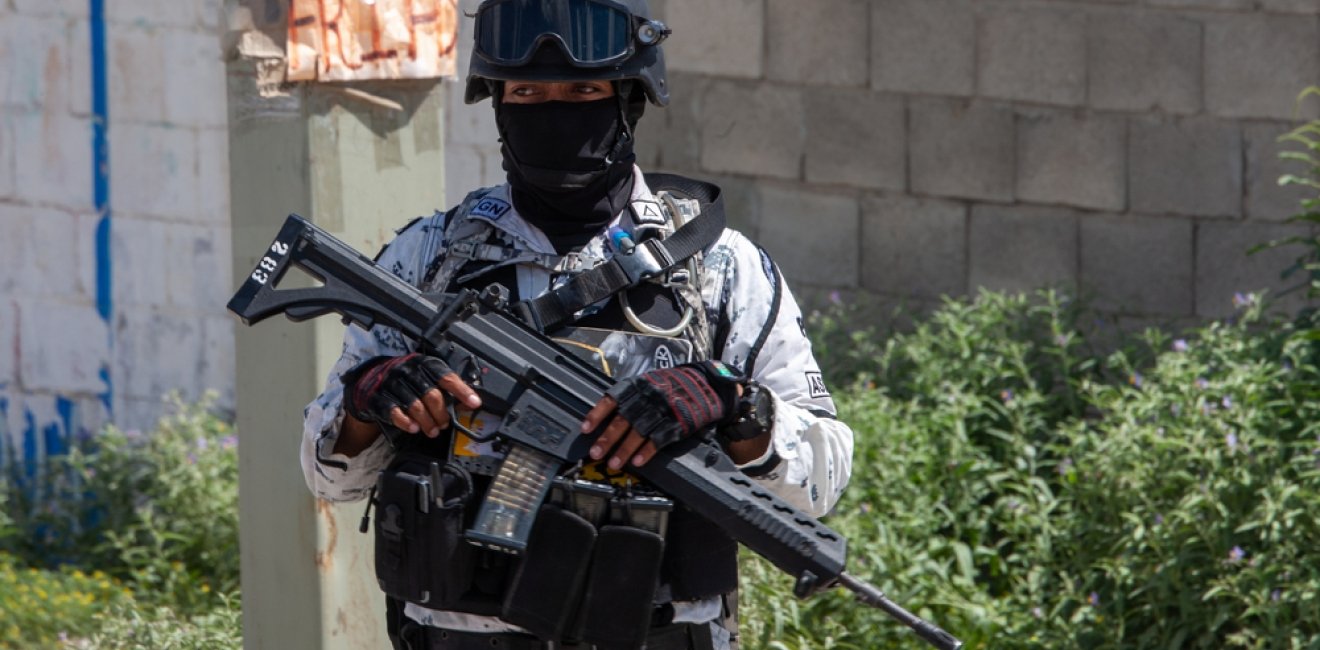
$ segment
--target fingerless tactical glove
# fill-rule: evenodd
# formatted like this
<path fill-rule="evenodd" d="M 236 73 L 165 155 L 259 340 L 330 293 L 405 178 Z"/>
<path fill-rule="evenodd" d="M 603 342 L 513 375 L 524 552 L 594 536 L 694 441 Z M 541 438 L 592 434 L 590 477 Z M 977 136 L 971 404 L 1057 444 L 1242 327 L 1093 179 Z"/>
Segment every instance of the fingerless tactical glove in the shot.
<path fill-rule="evenodd" d="M 410 405 L 419 400 L 424 393 L 437 386 L 438 380 L 452 370 L 439 358 L 413 353 L 398 357 L 378 356 L 364 361 L 340 377 L 345 387 L 343 404 L 346 412 L 353 417 L 364 422 L 375 422 L 385 425 L 391 425 L 390 412 L 396 406 L 406 413 Z"/>
<path fill-rule="evenodd" d="M 663 447 L 709 427 L 728 422 L 735 416 L 738 387 L 745 380 L 727 365 L 716 361 L 705 361 L 654 370 L 616 384 L 607 393 L 617 401 L 617 412 L 631 424 L 634 430 L 653 441 L 657 447 Z"/>

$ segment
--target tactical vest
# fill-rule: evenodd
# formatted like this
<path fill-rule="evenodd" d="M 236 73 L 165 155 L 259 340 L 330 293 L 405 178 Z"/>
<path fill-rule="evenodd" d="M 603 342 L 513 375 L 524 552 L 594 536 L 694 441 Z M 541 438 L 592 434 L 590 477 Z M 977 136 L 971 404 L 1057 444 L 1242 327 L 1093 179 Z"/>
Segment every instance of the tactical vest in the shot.
<path fill-rule="evenodd" d="M 599 305 L 582 310 L 573 324 L 548 334 L 575 353 L 619 379 L 662 367 L 709 358 L 713 347 L 707 313 L 701 294 L 701 260 L 699 255 L 639 288 L 614 295 L 603 308 Z M 526 251 L 504 239 L 506 234 L 489 222 L 472 216 L 489 198 L 490 189 L 474 192 L 446 216 L 443 247 L 426 269 L 420 288 L 428 292 L 480 287 L 514 271 L 518 265 L 534 265 L 550 272 L 553 288 L 605 259 L 588 254 L 547 255 Z M 720 528 L 677 503 L 667 517 L 655 602 L 690 601 L 729 594 L 737 588 L 737 544 Z M 420 547 L 445 549 L 449 554 L 434 559 L 429 569 L 441 577 L 428 588 L 381 584 L 388 593 L 429 608 L 499 617 L 519 574 L 521 559 L 461 542 L 423 542 Z M 475 503 L 480 503 L 502 453 L 494 443 L 478 443 L 458 433 L 455 438 L 413 438 L 396 463 L 414 464 L 407 476 L 438 476 L 427 457 L 452 462 L 471 475 Z M 652 183 L 658 201 L 630 205 L 636 236 L 665 237 L 701 214 L 700 202 Z M 463 424 L 475 430 L 496 426 L 477 416 Z M 608 484 L 606 473 L 584 468 L 583 477 Z M 381 522 L 378 508 L 377 569 L 381 574 Z M 612 326 L 607 329 L 580 325 L 602 320 Z M 474 506 L 461 523 L 464 530 L 471 525 Z M 455 531 L 436 529 L 436 535 L 454 535 Z"/>

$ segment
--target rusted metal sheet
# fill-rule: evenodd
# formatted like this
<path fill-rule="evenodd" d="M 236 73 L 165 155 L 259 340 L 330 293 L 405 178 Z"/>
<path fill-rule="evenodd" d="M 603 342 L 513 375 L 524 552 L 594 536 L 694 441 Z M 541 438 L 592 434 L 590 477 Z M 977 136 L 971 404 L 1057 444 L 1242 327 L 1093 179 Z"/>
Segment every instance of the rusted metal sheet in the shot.
<path fill-rule="evenodd" d="M 289 0 L 287 48 L 287 80 L 345 81 L 373 79 L 417 79 L 453 76 L 455 72 L 459 14 L 456 0 Z"/>

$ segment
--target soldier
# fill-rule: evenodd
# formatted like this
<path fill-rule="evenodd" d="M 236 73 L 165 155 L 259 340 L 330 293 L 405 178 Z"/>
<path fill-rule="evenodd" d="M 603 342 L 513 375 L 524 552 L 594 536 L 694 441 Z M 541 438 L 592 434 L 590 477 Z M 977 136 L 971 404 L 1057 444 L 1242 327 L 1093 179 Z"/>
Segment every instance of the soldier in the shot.
<path fill-rule="evenodd" d="M 690 258 L 671 261 L 652 279 L 594 294 L 592 304 L 569 304 L 568 324 L 548 332 L 619 381 L 582 422 L 583 435 L 595 435 L 591 466 L 575 468 L 560 479 L 553 504 L 542 508 L 527 552 L 517 557 L 462 541 L 504 449 L 485 440 L 498 418 L 484 417 L 479 393 L 438 359 L 417 354 L 413 343 L 391 328 L 348 329 L 342 354 L 321 394 L 306 409 L 301 465 L 315 495 L 333 502 L 369 498 L 376 506 L 377 574 L 387 596 L 391 638 L 396 648 L 630 648 L 716 650 L 736 647 L 737 545 L 715 526 L 628 476 L 627 469 L 645 464 L 665 445 L 709 429 L 744 472 L 808 514 L 828 513 L 849 480 L 853 432 L 839 421 L 802 325 L 801 312 L 768 254 L 736 230 L 716 228 Z M 669 100 L 661 43 L 671 31 L 650 16 L 645 0 L 486 0 L 477 11 L 475 44 L 466 92 L 467 103 L 492 99 L 508 183 L 474 191 L 456 208 L 408 223 L 378 257 L 379 263 L 425 292 L 504 285 L 515 298 L 580 295 L 602 260 L 691 226 L 694 231 L 718 209 L 715 187 L 678 177 L 646 176 L 635 166 L 634 131 L 648 102 L 662 108 Z M 419 515 L 409 490 L 422 483 L 437 493 L 436 506 Z M 450 417 L 455 407 L 466 435 Z"/>

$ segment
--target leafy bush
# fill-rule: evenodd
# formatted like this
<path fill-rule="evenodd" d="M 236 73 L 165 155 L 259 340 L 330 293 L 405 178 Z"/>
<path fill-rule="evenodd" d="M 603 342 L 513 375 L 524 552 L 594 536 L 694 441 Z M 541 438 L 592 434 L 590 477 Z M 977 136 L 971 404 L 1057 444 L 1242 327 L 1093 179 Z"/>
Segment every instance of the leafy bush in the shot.
<path fill-rule="evenodd" d="M 15 566 L 13 557 L 0 554 L 0 647 L 7 648 L 53 647 L 62 640 L 73 639 L 89 633 L 97 627 L 97 621 L 105 611 L 125 602 L 131 602 L 131 594 L 121 584 L 98 571 L 88 574 L 76 569 L 53 571 Z"/>
<path fill-rule="evenodd" d="M 31 641 L 68 637 L 79 648 L 203 648 L 238 647 L 237 611 L 238 569 L 237 439 L 229 425 L 208 413 L 208 404 L 184 405 L 176 401 L 177 413 L 162 420 L 156 430 L 147 434 L 111 428 L 75 449 L 68 457 L 51 459 L 40 483 L 28 491 L 11 490 L 7 501 L 0 501 L 11 524 L 8 534 L 0 534 L 0 566 L 49 585 L 40 591 L 23 591 L 23 601 L 5 601 L 4 574 L 0 572 L 0 638 L 7 640 L 0 647 L 36 647 Z M 64 594 L 91 594 L 87 586 L 77 582 L 78 571 L 67 567 L 78 567 L 114 584 L 117 597 L 68 606 Z M 16 640 L 4 636 L 11 626 L 23 631 Z"/>
<path fill-rule="evenodd" d="M 829 523 L 850 539 L 850 570 L 966 640 L 969 648 L 1320 648 L 1320 562 L 1309 560 L 1320 539 L 1313 512 L 1320 490 L 1320 384 L 1315 345 L 1289 324 L 1266 322 L 1256 301 L 1233 325 L 1211 325 L 1177 340 L 1152 330 L 1117 353 L 1101 356 L 1089 348 L 1081 326 L 1085 314 L 1054 293 L 1030 297 L 983 294 L 973 301 L 952 301 L 912 332 L 893 336 L 857 386 L 838 396 L 842 416 L 858 433 L 852 483 Z M 793 602 L 787 579 L 758 559 L 744 559 L 744 633 L 750 649 L 924 647 L 911 634 L 880 612 L 863 608 L 842 591 Z"/>

